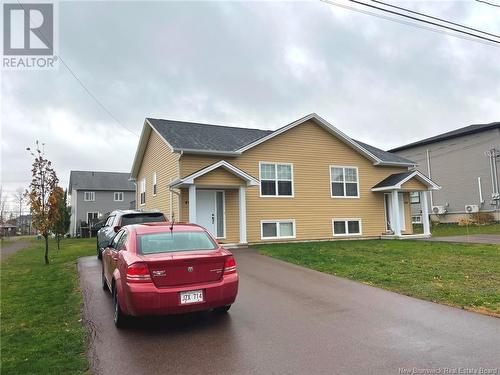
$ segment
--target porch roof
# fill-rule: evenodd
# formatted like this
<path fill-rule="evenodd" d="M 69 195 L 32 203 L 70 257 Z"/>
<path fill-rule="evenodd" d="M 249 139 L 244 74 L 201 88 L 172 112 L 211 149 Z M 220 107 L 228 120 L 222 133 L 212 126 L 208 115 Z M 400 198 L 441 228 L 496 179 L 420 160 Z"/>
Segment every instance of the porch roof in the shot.
<path fill-rule="evenodd" d="M 219 168 L 222 168 L 245 181 L 248 186 L 256 186 L 260 184 L 259 180 L 250 175 L 237 167 L 228 162 L 224 160 L 220 160 L 222 161 L 217 162 L 195 172 L 189 175 L 179 179 L 172 181 L 169 185 L 170 187 L 175 188 L 181 187 L 184 185 L 191 185 L 195 183 L 194 180 Z"/>
<path fill-rule="evenodd" d="M 402 185 L 413 179 L 419 180 L 422 184 L 426 186 L 428 190 L 439 190 L 441 187 L 418 170 L 417 170 L 393 174 L 387 177 L 372 187 L 371 191 L 385 191 L 400 190 L 403 188 Z"/>

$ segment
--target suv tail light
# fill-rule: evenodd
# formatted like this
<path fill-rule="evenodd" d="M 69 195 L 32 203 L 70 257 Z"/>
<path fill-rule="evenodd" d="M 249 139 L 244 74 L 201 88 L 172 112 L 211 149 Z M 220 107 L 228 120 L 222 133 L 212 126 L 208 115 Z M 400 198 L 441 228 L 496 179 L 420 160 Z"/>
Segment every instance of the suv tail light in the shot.
<path fill-rule="evenodd" d="M 146 263 L 142 263 L 138 262 L 128 266 L 127 271 L 127 281 L 130 282 L 134 282 L 138 283 L 143 282 L 151 282 L 151 278 L 150 274 L 149 269 Z"/>
<path fill-rule="evenodd" d="M 233 256 L 228 256 L 225 261 L 224 268 L 224 274 L 226 275 L 236 273 L 236 264 L 235 260 Z"/>

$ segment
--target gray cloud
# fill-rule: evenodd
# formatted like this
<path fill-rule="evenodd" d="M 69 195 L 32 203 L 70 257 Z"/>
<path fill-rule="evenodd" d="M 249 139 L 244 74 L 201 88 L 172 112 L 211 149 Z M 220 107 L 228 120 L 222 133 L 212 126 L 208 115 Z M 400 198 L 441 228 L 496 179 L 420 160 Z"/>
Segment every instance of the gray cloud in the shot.
<path fill-rule="evenodd" d="M 59 12 L 60 53 L 84 83 L 121 122 L 135 133 L 139 133 L 145 116 L 244 126 L 255 126 L 273 129 L 311 112 L 317 112 L 349 135 L 380 147 L 387 148 L 468 124 L 494 121 L 500 119 L 500 49 L 390 22 L 318 2 L 149 2 L 61 2 Z M 83 169 L 129 171 L 138 139 L 116 124 L 82 89 L 64 67 L 56 71 L 5 71 L 2 82 L 2 181 L 9 191 L 28 183 L 30 159 L 24 149 L 38 139 L 45 142 L 47 154 L 54 162 L 62 182 L 66 187 L 70 169 Z M 433 2 L 403 2 L 406 6 L 494 32 L 500 33 L 500 27 L 491 8 L 472 2 Z"/>

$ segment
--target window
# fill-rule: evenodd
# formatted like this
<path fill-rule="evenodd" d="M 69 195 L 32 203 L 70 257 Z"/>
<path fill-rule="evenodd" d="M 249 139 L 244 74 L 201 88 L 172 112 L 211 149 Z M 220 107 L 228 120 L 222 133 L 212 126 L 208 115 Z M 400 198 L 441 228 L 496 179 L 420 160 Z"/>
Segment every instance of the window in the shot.
<path fill-rule="evenodd" d="M 362 235 L 361 219 L 332 219 L 333 235 L 335 236 Z"/>
<path fill-rule="evenodd" d="M 260 178 L 261 182 L 260 189 L 261 196 L 276 196 L 293 197 L 293 164 L 275 163 L 266 163 L 262 162 L 259 164 L 260 170 Z"/>
<path fill-rule="evenodd" d="M 98 221 L 98 216 L 99 216 L 98 212 L 87 212 L 87 222 L 89 225 L 93 224 Z"/>
<path fill-rule="evenodd" d="M 355 198 L 359 198 L 359 190 L 358 171 L 357 167 L 351 167 L 331 166 L 330 169 L 331 191 L 331 197 Z"/>
<path fill-rule="evenodd" d="M 414 216 L 412 216 L 412 224 L 422 224 L 422 216 L 418 215 Z"/>
<path fill-rule="evenodd" d="M 172 232 L 168 230 L 167 232 L 150 233 L 137 235 L 137 250 L 138 254 L 146 254 L 165 253 L 183 251 L 213 250 L 218 247 L 206 232 L 176 231 Z"/>
<path fill-rule="evenodd" d="M 153 174 L 153 196 L 156 196 L 157 192 L 157 175 L 155 171 Z"/>
<path fill-rule="evenodd" d="M 291 238 L 295 238 L 295 220 L 280 220 L 276 221 L 261 221 L 261 239 L 270 239 Z"/>
<path fill-rule="evenodd" d="M 140 204 L 143 205 L 146 203 L 146 180 L 144 177 L 140 182 Z"/>
<path fill-rule="evenodd" d="M 412 204 L 416 204 L 420 203 L 420 195 L 418 191 L 414 191 L 416 192 L 410 192 L 410 203 Z"/>
<path fill-rule="evenodd" d="M 115 216 L 109 216 L 106 221 L 104 226 L 107 227 L 112 226 Z"/>
<path fill-rule="evenodd" d="M 84 201 L 95 201 L 95 192 L 91 191 L 88 191 L 84 192 Z"/>
<path fill-rule="evenodd" d="M 114 201 L 122 201 L 124 200 L 123 196 L 123 192 L 114 192 Z"/>
<path fill-rule="evenodd" d="M 125 243 L 128 235 L 126 231 L 123 231 L 123 233 L 120 237 L 116 244 L 114 245 L 116 246 L 115 249 L 119 251 L 120 250 L 126 250 Z"/>

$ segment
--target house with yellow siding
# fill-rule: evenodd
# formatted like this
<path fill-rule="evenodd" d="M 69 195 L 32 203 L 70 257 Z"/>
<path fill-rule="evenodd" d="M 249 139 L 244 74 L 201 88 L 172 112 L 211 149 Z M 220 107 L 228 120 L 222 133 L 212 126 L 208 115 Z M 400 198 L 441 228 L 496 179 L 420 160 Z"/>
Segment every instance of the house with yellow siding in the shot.
<path fill-rule="evenodd" d="M 146 118 L 130 175 L 137 182 L 136 203 L 138 209 L 159 209 L 173 221 L 197 223 L 206 228 L 222 243 L 242 245 L 267 242 L 323 240 L 362 238 L 391 238 L 414 237 L 412 226 L 410 202 L 415 193 L 424 203 L 430 190 L 440 189 L 438 185 L 416 169 L 414 162 L 353 139 L 316 114 L 311 114 L 273 131 Z M 423 211 L 423 237 L 430 236 L 429 214 Z"/>

